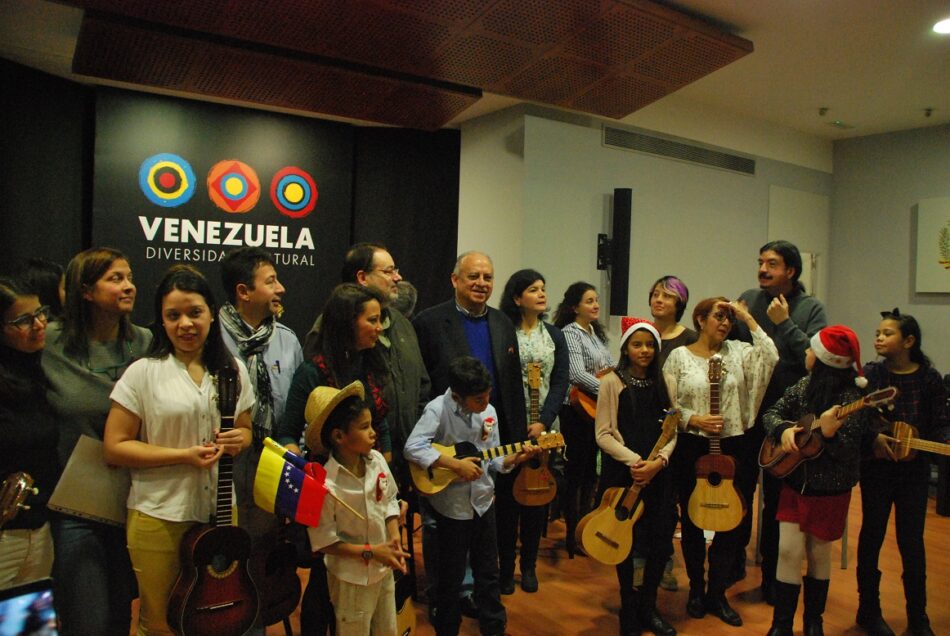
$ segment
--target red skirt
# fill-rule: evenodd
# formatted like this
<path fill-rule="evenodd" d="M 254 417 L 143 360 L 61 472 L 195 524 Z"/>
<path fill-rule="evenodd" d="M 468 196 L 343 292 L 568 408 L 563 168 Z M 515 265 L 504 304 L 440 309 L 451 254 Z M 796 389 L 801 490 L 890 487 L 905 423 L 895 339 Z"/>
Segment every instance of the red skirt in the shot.
<path fill-rule="evenodd" d="M 840 495 L 820 496 L 804 496 L 784 483 L 781 490 L 776 520 L 784 522 L 797 523 L 802 531 L 824 541 L 834 541 L 841 538 L 845 528 L 851 496 L 851 490 Z"/>

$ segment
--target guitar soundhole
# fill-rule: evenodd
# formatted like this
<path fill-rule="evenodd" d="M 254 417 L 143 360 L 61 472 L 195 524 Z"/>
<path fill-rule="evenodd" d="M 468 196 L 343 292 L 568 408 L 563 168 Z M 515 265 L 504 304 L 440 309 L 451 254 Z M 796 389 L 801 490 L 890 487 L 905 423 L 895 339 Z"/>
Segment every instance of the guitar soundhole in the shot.
<path fill-rule="evenodd" d="M 710 472 L 707 479 L 709 484 L 714 487 L 719 486 L 722 482 L 722 475 L 716 472 Z"/>
<path fill-rule="evenodd" d="M 541 464 L 541 459 L 536 457 L 529 460 L 528 463 L 531 469 L 536 469 L 540 468 Z"/>
<path fill-rule="evenodd" d="M 618 521 L 624 521 L 629 518 L 629 514 L 627 510 L 621 506 L 615 507 L 615 515 Z"/>
<path fill-rule="evenodd" d="M 219 575 L 225 572 L 230 568 L 232 561 L 225 554 L 215 554 L 211 561 L 210 567 Z"/>

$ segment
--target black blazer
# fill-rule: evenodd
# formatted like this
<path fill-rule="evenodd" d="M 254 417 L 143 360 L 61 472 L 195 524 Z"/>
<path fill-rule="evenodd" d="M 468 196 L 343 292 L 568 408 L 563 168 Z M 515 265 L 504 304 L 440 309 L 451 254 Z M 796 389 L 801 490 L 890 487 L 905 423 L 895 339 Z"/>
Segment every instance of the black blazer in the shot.
<path fill-rule="evenodd" d="M 501 312 L 489 306 L 487 315 L 498 391 L 492 393 L 491 402 L 498 414 L 501 441 L 506 444 L 526 439 L 527 431 L 526 414 L 518 343 L 512 322 Z M 422 311 L 413 321 L 424 363 L 430 378 L 433 398 L 444 394 L 449 385 L 448 368 L 452 361 L 458 357 L 471 354 L 460 313 L 454 299 Z"/>

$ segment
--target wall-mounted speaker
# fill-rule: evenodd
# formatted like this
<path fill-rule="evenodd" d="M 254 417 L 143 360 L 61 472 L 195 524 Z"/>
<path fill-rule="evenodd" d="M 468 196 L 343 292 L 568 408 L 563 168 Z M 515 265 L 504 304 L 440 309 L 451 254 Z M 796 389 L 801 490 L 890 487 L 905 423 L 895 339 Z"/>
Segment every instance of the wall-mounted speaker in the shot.
<path fill-rule="evenodd" d="M 628 311 L 629 266 L 632 205 L 632 188 L 615 188 L 613 198 L 610 279 L 610 315 L 627 315 Z"/>

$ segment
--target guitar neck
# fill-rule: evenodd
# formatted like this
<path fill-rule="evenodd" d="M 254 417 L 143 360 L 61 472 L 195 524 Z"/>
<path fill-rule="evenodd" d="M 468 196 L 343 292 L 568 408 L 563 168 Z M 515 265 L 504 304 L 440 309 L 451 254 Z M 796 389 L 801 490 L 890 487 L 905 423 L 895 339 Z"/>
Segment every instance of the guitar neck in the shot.
<path fill-rule="evenodd" d="M 894 439 L 898 444 L 905 445 L 914 450 L 921 450 L 946 456 L 950 456 L 950 444 L 934 442 L 917 438 L 909 439 Z"/>
<path fill-rule="evenodd" d="M 232 495 L 233 473 L 233 459 L 231 455 L 224 453 L 218 461 L 218 468 L 217 491 L 213 526 L 219 527 L 232 525 Z M 221 416 L 221 432 L 233 429 L 234 416 Z"/>
<path fill-rule="evenodd" d="M 710 380 L 710 414 L 716 416 L 720 415 L 720 382 Z M 709 433 L 708 437 L 710 449 L 709 447 L 710 454 L 721 454 L 720 437 L 720 433 Z"/>
<path fill-rule="evenodd" d="M 500 446 L 488 449 L 481 452 L 482 459 L 486 461 L 490 461 L 496 458 L 518 453 L 528 445 L 535 445 L 535 443 L 529 440 Z"/>
<path fill-rule="evenodd" d="M 530 424 L 540 421 L 539 389 L 529 388 L 529 424 Z"/>

